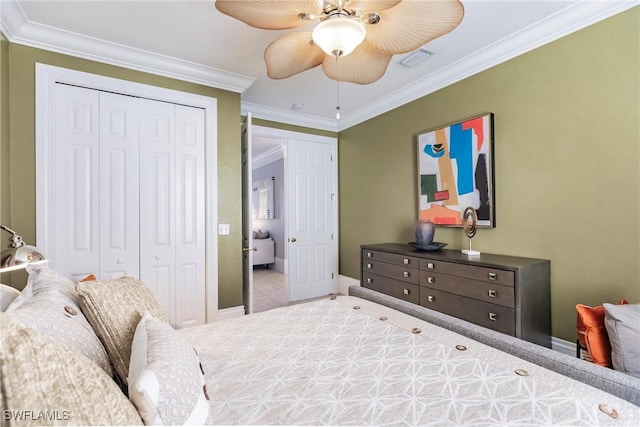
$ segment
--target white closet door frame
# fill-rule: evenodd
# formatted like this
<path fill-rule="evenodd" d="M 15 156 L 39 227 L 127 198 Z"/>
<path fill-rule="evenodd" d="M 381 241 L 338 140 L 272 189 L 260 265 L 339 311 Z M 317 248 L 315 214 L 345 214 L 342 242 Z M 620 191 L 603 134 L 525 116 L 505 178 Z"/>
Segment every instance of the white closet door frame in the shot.
<path fill-rule="evenodd" d="M 46 253 L 51 253 L 52 237 L 51 219 L 48 214 L 55 207 L 54 178 L 52 172 L 50 144 L 54 137 L 54 122 L 51 118 L 55 103 L 55 84 L 60 83 L 80 86 L 93 89 L 146 98 L 205 109 L 205 155 L 206 183 L 211 185 L 206 185 L 205 191 L 206 253 L 206 323 L 218 320 L 218 284 L 217 187 L 217 99 L 158 87 L 37 63 L 36 64 L 36 206 L 36 245 Z"/>

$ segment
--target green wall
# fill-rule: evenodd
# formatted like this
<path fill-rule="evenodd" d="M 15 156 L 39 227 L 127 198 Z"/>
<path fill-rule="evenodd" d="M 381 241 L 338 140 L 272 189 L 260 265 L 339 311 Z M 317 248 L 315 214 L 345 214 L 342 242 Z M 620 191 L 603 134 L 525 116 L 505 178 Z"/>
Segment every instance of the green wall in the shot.
<path fill-rule="evenodd" d="M 300 126 L 287 124 L 265 120 L 262 119 L 252 118 L 252 123 L 253 125 L 279 129 L 293 132 L 297 132 L 337 138 L 339 133 L 330 131 L 323 130 Z"/>
<path fill-rule="evenodd" d="M 9 125 L 8 127 L 9 118 L 8 75 L 9 67 L 8 55 L 9 43 L 0 32 L 0 224 L 4 224 L 5 219 L 9 217 L 9 203 L 1 203 L 4 201 L 3 197 L 8 194 L 9 189 L 8 182 L 8 176 L 9 166 L 8 162 L 9 156 L 8 146 L 9 136 Z M 0 235 L 0 242 L 5 240 Z M 0 249 L 4 249 L 4 245 L 0 245 Z"/>
<path fill-rule="evenodd" d="M 473 242 L 474 248 L 483 252 L 551 259 L 551 270 L 553 335 L 569 341 L 575 341 L 576 303 L 595 305 L 625 297 L 631 302 L 640 302 L 640 133 L 639 128 L 640 108 L 640 8 L 635 8 L 511 60 L 340 133 L 339 137 L 340 211 L 340 273 L 359 279 L 359 245 L 368 243 L 413 241 L 413 225 L 417 216 L 416 137 L 421 132 L 485 112 L 495 113 L 495 193 L 497 228 L 479 230 Z M 434 239 L 449 243 L 449 248 L 460 249 L 467 243 L 461 229 L 438 228 Z"/>
<path fill-rule="evenodd" d="M 231 227 L 231 235 L 219 237 L 219 307 L 224 308 L 242 305 L 241 205 L 240 94 L 209 87 L 122 68 L 11 43 L 2 43 L 2 90 L 7 86 L 9 92 L 2 91 L 2 112 L 1 121 L 2 133 L 1 148 L 2 158 L 0 203 L 3 223 L 9 225 L 21 234 L 27 242 L 35 243 L 35 66 L 36 62 L 192 93 L 216 98 L 218 109 L 218 222 L 229 223 Z M 25 276 L 13 276 L 14 286 L 19 287 Z M 10 114 L 4 113 L 7 103 Z M 10 168 L 4 168 L 10 161 Z M 8 137 L 4 136 L 8 127 Z"/>

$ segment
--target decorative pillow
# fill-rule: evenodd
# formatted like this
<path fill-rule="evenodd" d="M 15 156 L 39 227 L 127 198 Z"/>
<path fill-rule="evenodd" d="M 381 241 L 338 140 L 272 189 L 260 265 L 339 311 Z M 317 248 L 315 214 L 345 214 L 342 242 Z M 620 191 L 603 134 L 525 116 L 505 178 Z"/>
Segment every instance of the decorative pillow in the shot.
<path fill-rule="evenodd" d="M 30 329 L 61 344 L 70 350 L 82 354 L 97 363 L 109 376 L 113 376 L 113 368 L 103 345 L 82 312 L 78 303 L 79 299 L 75 289 L 75 285 L 70 279 L 60 276 L 48 266 L 44 265 L 30 267 L 28 280 L 31 296 L 18 298 L 7 308 L 6 314 L 22 326 Z"/>
<path fill-rule="evenodd" d="M 0 284 L 0 311 L 4 312 L 13 301 L 20 296 L 20 291 L 14 288 L 4 284 Z"/>
<path fill-rule="evenodd" d="M 153 316 L 166 321 L 166 317 L 159 306 L 150 289 L 137 279 L 129 277 L 122 277 L 114 280 L 83 282 L 77 282 L 76 287 L 80 297 L 80 306 L 92 327 L 104 345 L 111 361 L 120 379 L 126 383 L 131 353 L 131 345 L 136 327 L 145 311 L 150 312 Z"/>
<path fill-rule="evenodd" d="M 603 306 L 592 307 L 577 303 L 576 308 L 578 314 L 577 319 L 578 341 L 581 346 L 586 347 L 592 362 L 598 365 L 611 368 L 612 367 L 611 356 L 611 349 L 607 332 L 604 323 L 605 312 Z M 623 299 L 618 304 L 627 304 L 627 301 Z"/>
<path fill-rule="evenodd" d="M 603 304 L 605 312 L 605 326 L 608 333 L 612 351 L 611 354 L 613 366 L 615 370 L 624 372 L 632 376 L 640 378 L 640 304 L 616 305 L 606 303 Z"/>
<path fill-rule="evenodd" d="M 128 380 L 129 390 L 129 397 L 136 407 L 146 425 L 203 425 L 208 417 L 209 407 L 204 377 L 196 351 L 168 324 L 153 317 L 146 312 L 137 326 L 132 345 Z"/>
<path fill-rule="evenodd" d="M 2 406 L 3 426 L 5 420 L 10 425 L 41 425 L 45 424 L 68 425 L 143 425 L 135 408 L 118 387 L 115 382 L 90 360 L 31 330 L 21 327 L 4 313 L 0 313 L 0 390 L 4 391 Z M 12 411 L 22 411 L 21 418 L 11 418 Z"/>

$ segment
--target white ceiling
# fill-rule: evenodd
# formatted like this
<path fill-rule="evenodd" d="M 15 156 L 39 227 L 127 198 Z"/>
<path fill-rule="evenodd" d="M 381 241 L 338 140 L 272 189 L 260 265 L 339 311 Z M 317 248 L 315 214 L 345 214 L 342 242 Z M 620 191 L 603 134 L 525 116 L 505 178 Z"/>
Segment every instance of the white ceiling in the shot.
<path fill-rule="evenodd" d="M 234 91 L 241 93 L 243 112 L 252 112 L 254 117 L 334 131 L 342 130 L 589 25 L 640 4 L 638 0 L 463 0 L 465 15 L 459 27 L 452 32 L 425 45 L 434 55 L 414 68 L 406 68 L 397 63 L 406 55 L 395 55 L 384 77 L 370 85 L 340 83 L 341 120 L 335 120 L 337 83 L 325 77 L 319 67 L 284 80 L 271 80 L 266 75 L 263 53 L 268 44 L 287 31 L 259 30 L 222 14 L 215 9 L 213 0 L 79 1 L 24 1 L 0 0 L 2 31 L 10 41 Z M 303 104 L 302 111 L 293 111 L 292 104 Z M 304 27 L 291 32 L 309 30 Z"/>

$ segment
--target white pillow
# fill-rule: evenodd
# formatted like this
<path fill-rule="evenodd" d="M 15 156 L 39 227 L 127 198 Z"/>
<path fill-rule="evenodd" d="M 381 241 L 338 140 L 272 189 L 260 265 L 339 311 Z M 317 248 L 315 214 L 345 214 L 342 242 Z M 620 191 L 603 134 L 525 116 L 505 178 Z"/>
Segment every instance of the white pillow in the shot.
<path fill-rule="evenodd" d="M 131 348 L 131 356 L 127 382 L 129 389 L 129 396 L 146 425 L 204 425 L 209 414 L 209 406 L 204 377 L 198 357 L 193 348 L 166 322 L 156 319 L 146 311 L 136 328 Z"/>
<path fill-rule="evenodd" d="M 13 301 L 20 296 L 21 292 L 12 287 L 0 283 L 0 312 L 4 312 Z"/>

